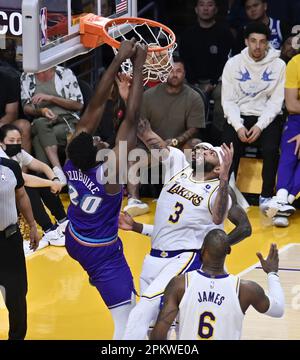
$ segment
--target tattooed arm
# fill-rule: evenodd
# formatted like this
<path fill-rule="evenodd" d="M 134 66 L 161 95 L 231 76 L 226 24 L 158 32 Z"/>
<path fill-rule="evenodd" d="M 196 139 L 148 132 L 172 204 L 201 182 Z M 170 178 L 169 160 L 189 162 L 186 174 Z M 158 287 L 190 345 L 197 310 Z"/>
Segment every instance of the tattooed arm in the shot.
<path fill-rule="evenodd" d="M 184 133 L 179 136 L 176 137 L 178 141 L 178 146 L 180 147 L 186 143 L 189 140 L 197 136 L 199 129 L 197 128 L 189 128 L 189 129 L 184 132 Z"/>
<path fill-rule="evenodd" d="M 138 125 L 137 133 L 138 137 L 146 146 L 149 150 L 156 149 L 161 150 L 165 149 L 169 154 L 169 151 L 167 147 L 167 143 L 157 134 L 152 130 L 149 120 L 145 119 L 140 119 Z"/>
<path fill-rule="evenodd" d="M 229 148 L 226 144 L 221 145 L 222 152 L 221 156 L 222 158 L 222 162 L 220 165 L 220 170 L 219 177 L 220 183 L 216 197 L 213 205 L 212 212 L 213 222 L 217 225 L 221 224 L 224 220 L 227 215 L 229 202 L 229 186 L 228 182 L 229 178 L 229 171 L 231 166 L 233 155 L 233 145 L 231 144 Z"/>
<path fill-rule="evenodd" d="M 231 208 L 229 210 L 228 214 L 228 218 L 236 227 L 228 234 L 228 238 L 230 245 L 234 245 L 241 241 L 247 237 L 251 236 L 252 228 L 247 215 L 244 209 L 237 203 L 237 199 L 233 189 L 229 186 L 229 194 L 231 198 L 232 204 Z"/>
<path fill-rule="evenodd" d="M 182 298 L 184 294 L 185 288 L 185 275 L 180 275 L 172 279 L 167 286 L 164 293 L 164 303 L 162 308 L 158 316 L 157 321 L 155 325 L 153 330 L 150 335 L 150 340 L 163 340 L 167 339 L 167 335 L 170 328 L 178 313 L 179 309 L 179 305 Z"/>

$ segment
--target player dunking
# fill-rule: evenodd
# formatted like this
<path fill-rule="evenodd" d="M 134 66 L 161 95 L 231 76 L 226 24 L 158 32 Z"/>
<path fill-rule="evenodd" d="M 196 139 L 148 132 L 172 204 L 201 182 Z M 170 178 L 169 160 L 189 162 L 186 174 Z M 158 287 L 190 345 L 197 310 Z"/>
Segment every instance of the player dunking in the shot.
<path fill-rule="evenodd" d="M 142 71 L 148 49 L 132 40 L 123 42 L 118 53 L 102 78 L 83 116 L 79 121 L 76 131 L 77 135 L 70 143 L 67 149 L 69 159 L 64 168 L 67 177 L 70 197 L 71 202 L 68 211 L 69 224 L 66 230 L 66 248 L 70 256 L 79 262 L 89 276 L 91 283 L 96 287 L 110 311 L 114 321 L 114 339 L 120 339 L 123 334 L 125 325 L 130 311 L 135 302 L 134 295 L 134 286 L 131 272 L 124 256 L 122 243 L 118 236 L 118 220 L 122 199 L 122 186 L 118 183 L 121 176 L 118 170 L 124 168 L 126 164 L 122 164 L 122 159 L 119 155 L 119 145 L 121 141 L 127 141 L 128 152 L 136 145 L 136 131 L 143 88 Z M 93 143 L 93 139 L 91 134 L 98 125 L 101 118 L 106 101 L 116 75 L 123 61 L 130 57 L 133 63 L 133 78 L 127 105 L 126 116 L 118 131 L 114 151 L 117 164 L 107 164 L 116 169 L 114 173 L 109 175 L 111 179 L 116 177 L 117 184 L 109 181 L 103 186 L 105 174 L 104 164 L 96 162 L 97 149 Z"/>
<path fill-rule="evenodd" d="M 166 286 L 173 276 L 200 268 L 200 250 L 205 236 L 208 232 L 217 226 L 223 227 L 223 223 L 231 204 L 229 193 L 228 176 L 233 154 L 233 148 L 223 145 L 222 150 L 213 148 L 202 151 L 197 148 L 193 153 L 192 167 L 187 163 L 184 153 L 174 147 L 167 147 L 164 141 L 156 134 L 152 130 L 148 121 L 143 120 L 139 126 L 139 136 L 148 148 L 158 148 L 163 150 L 163 163 L 168 165 L 163 188 L 157 203 L 153 232 L 151 238 L 152 250 L 145 258 L 140 279 L 141 287 L 141 299 L 130 314 L 126 328 L 124 339 L 144 339 L 151 321 L 155 320 L 159 311 L 159 307 Z M 201 166 L 204 171 L 197 171 Z"/>
<path fill-rule="evenodd" d="M 259 312 L 272 317 L 282 317 L 284 312 L 284 294 L 277 274 L 279 261 L 276 244 L 272 244 L 266 261 L 259 252 L 258 255 L 262 268 L 267 273 L 269 290 L 268 296 L 256 282 L 241 280 L 236 276 L 226 273 L 224 266 L 225 258 L 230 252 L 230 247 L 227 236 L 224 231 L 218 229 L 210 231 L 206 236 L 202 248 L 202 268 L 173 278 L 166 288 L 164 303 L 156 324 L 150 336 L 150 340 L 162 340 L 167 338 L 168 330 L 179 311 L 179 340 L 206 340 L 210 339 L 221 340 L 238 340 L 241 336 L 243 322 L 245 313 L 251 305 Z"/>

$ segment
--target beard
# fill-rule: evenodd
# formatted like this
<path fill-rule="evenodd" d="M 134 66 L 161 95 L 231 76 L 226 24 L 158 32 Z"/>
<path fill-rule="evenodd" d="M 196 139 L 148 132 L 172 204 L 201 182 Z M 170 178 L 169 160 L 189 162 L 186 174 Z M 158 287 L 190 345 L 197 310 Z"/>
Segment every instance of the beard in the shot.
<path fill-rule="evenodd" d="M 205 173 L 209 173 L 212 172 L 215 167 L 213 164 L 208 162 L 204 160 L 204 162 L 200 163 L 196 163 L 198 162 L 194 159 L 191 164 L 191 165 L 194 172 L 198 171 L 197 172 L 201 171 Z"/>

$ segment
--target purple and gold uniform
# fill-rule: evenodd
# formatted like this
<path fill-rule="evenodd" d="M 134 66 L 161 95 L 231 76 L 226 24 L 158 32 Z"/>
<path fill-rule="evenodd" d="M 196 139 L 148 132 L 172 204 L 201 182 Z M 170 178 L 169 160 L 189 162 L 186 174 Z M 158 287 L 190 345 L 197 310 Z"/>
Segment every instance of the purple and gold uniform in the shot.
<path fill-rule="evenodd" d="M 70 160 L 65 165 L 64 169 L 68 182 L 70 201 L 68 212 L 69 224 L 66 230 L 66 247 L 69 255 L 79 262 L 89 275 L 91 283 L 97 288 L 108 308 L 112 308 L 126 304 L 131 302 L 132 293 L 134 289 L 132 274 L 124 256 L 122 243 L 118 236 L 118 219 L 121 207 L 122 199 L 122 190 L 120 185 L 120 192 L 113 195 L 106 193 L 104 185 L 100 184 L 103 173 L 101 164 L 84 172 L 75 167 Z"/>

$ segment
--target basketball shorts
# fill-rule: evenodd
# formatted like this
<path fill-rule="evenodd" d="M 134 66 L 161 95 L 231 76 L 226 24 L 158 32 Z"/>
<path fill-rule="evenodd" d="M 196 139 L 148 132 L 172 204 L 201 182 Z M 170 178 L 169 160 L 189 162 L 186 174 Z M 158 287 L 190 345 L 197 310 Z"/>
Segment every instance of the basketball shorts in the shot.
<path fill-rule="evenodd" d="M 72 258 L 79 262 L 84 269 L 89 274 L 90 283 L 96 287 L 108 308 L 110 309 L 131 303 L 132 293 L 135 292 L 132 274 L 124 255 L 123 250 L 123 245 L 119 237 L 116 242 L 110 245 L 95 247 L 91 247 L 83 245 L 76 241 L 70 233 L 68 226 L 65 234 L 66 238 L 66 247 L 67 251 Z"/>
<path fill-rule="evenodd" d="M 175 276 L 182 274 L 186 272 L 195 270 L 200 268 L 201 264 L 199 252 L 184 252 L 174 257 L 166 258 L 157 257 L 149 255 L 146 255 L 144 262 L 140 279 L 141 296 L 149 300 L 158 298 L 163 296 L 164 291 L 170 280 Z"/>

